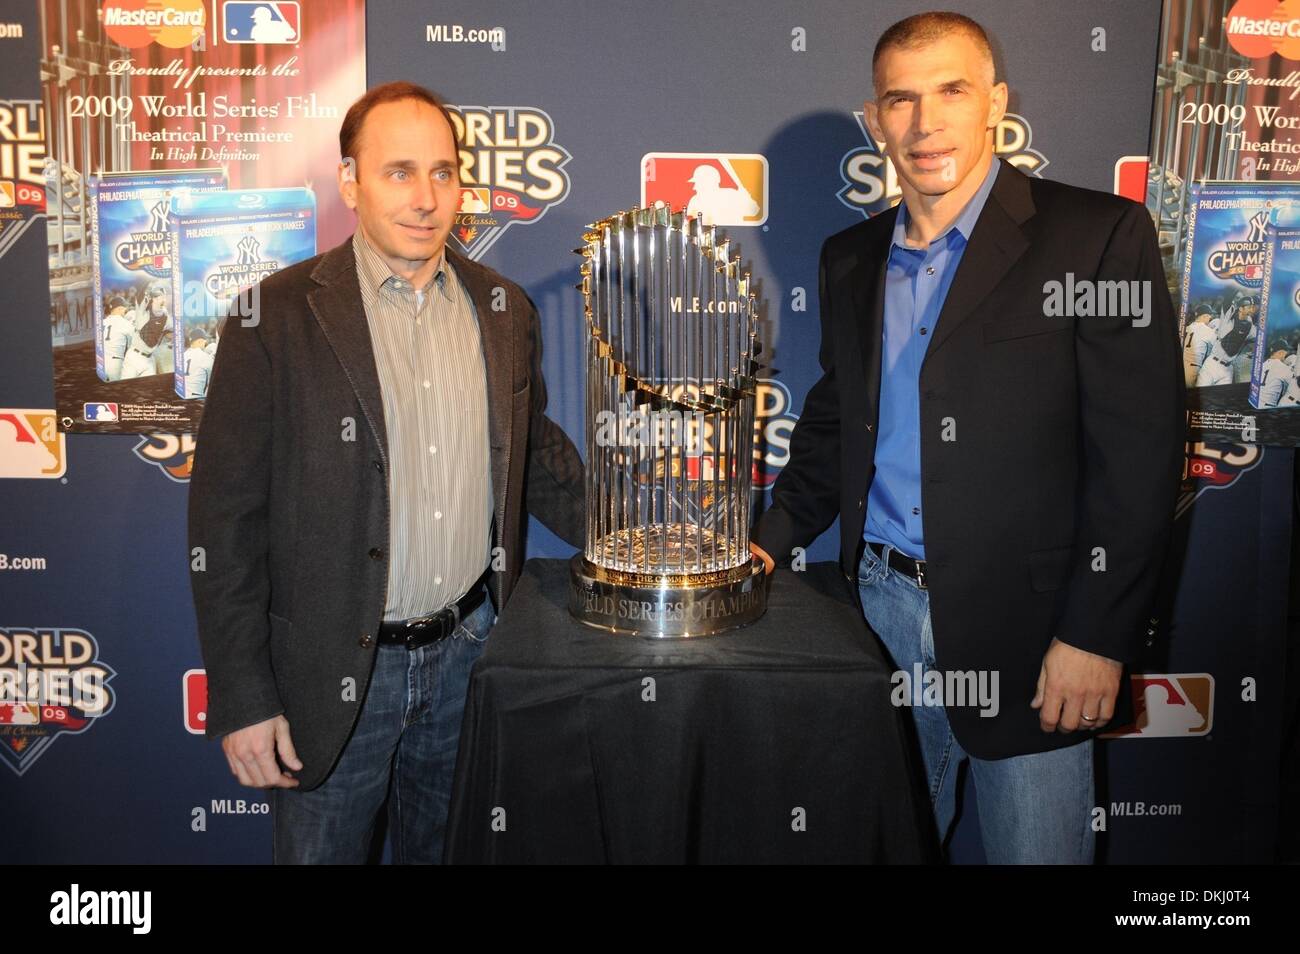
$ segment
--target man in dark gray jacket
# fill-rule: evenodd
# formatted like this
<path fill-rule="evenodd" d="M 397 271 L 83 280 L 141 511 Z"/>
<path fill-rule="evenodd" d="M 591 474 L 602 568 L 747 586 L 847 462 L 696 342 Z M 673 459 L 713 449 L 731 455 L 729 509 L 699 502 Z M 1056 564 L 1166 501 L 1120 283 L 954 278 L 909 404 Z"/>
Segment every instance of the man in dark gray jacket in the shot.
<path fill-rule="evenodd" d="M 190 488 L 192 584 L 209 687 L 208 738 L 220 738 L 232 771 L 243 784 L 272 789 L 275 862 L 359 862 L 366 859 L 379 812 L 387 801 L 395 862 L 439 862 L 469 671 L 520 573 L 527 511 L 576 546 L 584 529 L 582 462 L 565 433 L 546 417 L 538 314 L 522 288 L 446 247 L 459 196 L 457 143 L 450 117 L 432 93 L 408 83 L 373 88 L 349 110 L 340 132 L 339 192 L 358 217 L 357 234 L 337 248 L 271 276 L 259 286 L 254 318 L 227 321 L 208 394 Z"/>

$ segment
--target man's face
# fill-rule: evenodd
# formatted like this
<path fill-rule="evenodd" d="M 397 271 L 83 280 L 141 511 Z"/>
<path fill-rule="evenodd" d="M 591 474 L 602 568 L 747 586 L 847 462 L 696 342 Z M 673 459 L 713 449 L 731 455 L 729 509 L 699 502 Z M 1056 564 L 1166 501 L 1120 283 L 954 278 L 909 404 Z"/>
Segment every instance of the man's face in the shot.
<path fill-rule="evenodd" d="M 923 195 L 940 196 L 954 189 L 992 153 L 992 130 L 1005 114 L 1007 90 L 1005 83 L 988 86 L 988 68 L 975 41 L 960 32 L 915 49 L 889 48 L 878 60 L 875 75 L 876 101 L 864 104 L 867 123 L 874 138 L 885 143 L 885 150 L 902 180 Z"/>
<path fill-rule="evenodd" d="M 406 100 L 378 105 L 368 113 L 359 135 L 354 166 L 340 163 L 339 188 L 345 203 L 356 211 L 365 236 L 391 265 L 398 262 L 407 272 L 441 255 L 453 224 L 459 198 L 458 156 L 451 128 L 438 110 L 420 100 Z"/>
<path fill-rule="evenodd" d="M 166 313 L 166 309 L 165 296 L 160 295 L 151 299 L 150 306 L 150 311 L 153 316 L 158 317 Z"/>

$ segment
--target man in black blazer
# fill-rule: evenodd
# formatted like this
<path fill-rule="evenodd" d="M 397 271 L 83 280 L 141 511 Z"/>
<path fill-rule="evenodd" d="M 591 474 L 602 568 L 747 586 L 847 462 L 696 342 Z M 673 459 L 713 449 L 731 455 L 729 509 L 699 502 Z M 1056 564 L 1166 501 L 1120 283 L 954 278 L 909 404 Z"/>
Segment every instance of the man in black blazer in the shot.
<path fill-rule="evenodd" d="M 865 616 L 897 663 L 895 703 L 911 706 L 941 841 L 952 824 L 958 765 L 970 757 L 986 854 L 994 862 L 1090 862 L 1093 852 L 1092 736 L 1122 710 L 1121 672 L 1143 646 L 1180 477 L 1183 443 L 1183 387 L 1176 326 L 1151 220 L 1142 205 L 1110 195 L 1028 177 L 993 156 L 993 134 L 1006 109 L 1007 87 L 995 79 L 989 40 L 977 23 L 957 13 L 910 16 L 884 32 L 873 56 L 875 101 L 866 104 L 866 120 L 898 171 L 903 203 L 825 241 L 820 266 L 822 377 L 808 393 L 771 506 L 754 529 L 755 549 L 772 568 L 840 519 L 842 568 L 856 576 Z"/>
<path fill-rule="evenodd" d="M 202 420 L 190 492 L 192 584 L 209 687 L 208 738 L 220 738 L 232 771 L 242 784 L 271 788 L 275 862 L 358 862 L 366 859 L 378 812 L 387 800 L 394 857 L 398 862 L 438 862 L 469 672 L 521 571 L 526 513 L 534 513 L 563 538 L 577 544 L 585 528 L 582 461 L 563 431 L 546 417 L 538 314 L 520 286 L 445 247 L 458 203 L 458 149 L 450 117 L 428 90 L 406 83 L 375 87 L 350 109 L 341 130 L 340 192 L 358 216 L 358 232 L 343 245 L 262 281 L 255 317 L 227 320 Z"/>

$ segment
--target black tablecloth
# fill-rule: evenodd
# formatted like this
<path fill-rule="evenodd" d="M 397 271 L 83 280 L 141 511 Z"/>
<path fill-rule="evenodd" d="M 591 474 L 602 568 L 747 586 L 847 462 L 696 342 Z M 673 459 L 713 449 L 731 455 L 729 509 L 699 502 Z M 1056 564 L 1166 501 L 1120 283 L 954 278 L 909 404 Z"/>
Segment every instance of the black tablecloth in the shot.
<path fill-rule="evenodd" d="M 565 560 L 530 560 L 471 677 L 449 820 L 445 860 L 456 863 L 571 862 L 913 862 L 930 860 L 927 807 L 905 730 L 904 712 L 890 705 L 890 664 L 851 600 L 849 585 L 833 563 L 811 565 L 801 574 L 779 569 L 771 582 L 768 610 L 759 623 L 708 639 L 660 640 L 603 633 L 576 622 L 566 609 L 568 566 Z"/>

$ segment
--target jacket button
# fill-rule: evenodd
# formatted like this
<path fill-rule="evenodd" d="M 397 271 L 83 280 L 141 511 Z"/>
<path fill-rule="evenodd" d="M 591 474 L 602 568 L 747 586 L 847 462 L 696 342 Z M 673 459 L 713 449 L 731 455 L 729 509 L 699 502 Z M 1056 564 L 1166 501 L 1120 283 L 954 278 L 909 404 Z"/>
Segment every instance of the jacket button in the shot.
<path fill-rule="evenodd" d="M 369 557 L 373 560 L 379 561 L 384 557 L 384 551 L 380 548 L 371 548 L 368 552 Z"/>
<path fill-rule="evenodd" d="M 864 498 L 860 498 L 857 504 L 857 507 L 860 511 L 863 507 L 864 503 Z"/>
<path fill-rule="evenodd" d="M 383 472 L 383 466 L 381 460 L 374 460 L 373 465 L 376 470 L 381 473 Z"/>
<path fill-rule="evenodd" d="M 364 649 L 369 648 L 372 644 L 373 640 L 371 634 L 364 634 L 359 641 L 359 646 Z"/>
<path fill-rule="evenodd" d="M 873 424 L 867 421 L 865 424 L 866 429 L 871 433 L 874 429 Z"/>

